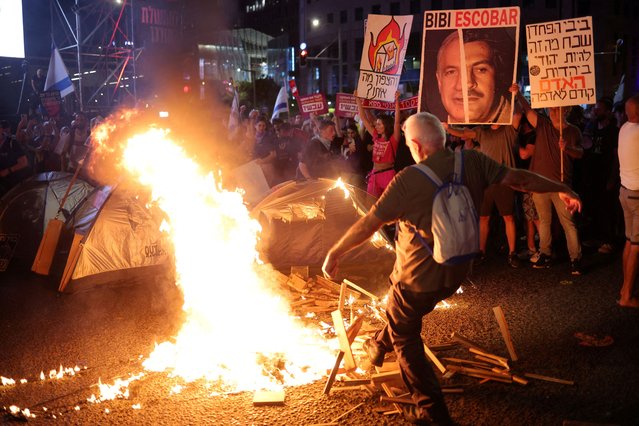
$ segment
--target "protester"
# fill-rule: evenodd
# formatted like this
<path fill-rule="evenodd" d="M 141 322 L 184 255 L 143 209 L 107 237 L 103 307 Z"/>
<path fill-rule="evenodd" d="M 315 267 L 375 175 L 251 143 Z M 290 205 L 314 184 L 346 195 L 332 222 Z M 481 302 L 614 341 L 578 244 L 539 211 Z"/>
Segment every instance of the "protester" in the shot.
<path fill-rule="evenodd" d="M 340 172 L 339 160 L 340 156 L 339 146 L 333 143 L 336 137 L 336 132 L 334 122 L 327 120 L 318 120 L 318 135 L 312 138 L 302 153 L 298 167 L 297 179 L 309 179 L 322 177 L 335 179 L 339 176 Z"/>
<path fill-rule="evenodd" d="M 507 259 L 509 265 L 514 268 L 518 268 L 520 263 L 516 250 L 516 227 L 514 218 L 515 196 L 515 191 L 508 187 L 495 184 L 486 189 L 479 212 L 480 220 L 480 260 L 485 259 L 487 242 L 490 229 L 490 220 L 493 209 L 495 205 L 504 222 L 509 252 Z M 498 163 L 511 167 L 515 167 L 514 151 L 521 114 L 516 112 L 513 116 L 512 125 L 502 125 L 494 124 L 487 127 L 475 127 L 471 129 L 455 129 L 444 122 L 444 127 L 448 133 L 467 139 L 478 141 L 481 152 Z"/>
<path fill-rule="evenodd" d="M 3 119 L 0 124 L 0 196 L 1 196 L 30 175 L 29 164 L 28 159 L 24 151 L 21 147 L 19 142 L 12 136 L 10 123 Z"/>
<path fill-rule="evenodd" d="M 401 134 L 400 123 L 401 118 L 400 113 L 399 98 L 400 94 L 396 91 L 395 98 L 395 115 L 393 120 L 388 116 L 381 116 L 376 119 L 374 124 L 363 107 L 362 101 L 359 97 L 355 96 L 360 117 L 366 130 L 373 138 L 372 159 L 373 157 L 373 168 L 367 176 L 367 192 L 376 197 L 379 197 L 395 175 L 394 165 Z"/>
<path fill-rule="evenodd" d="M 618 182 L 619 173 L 617 157 L 618 137 L 619 130 L 612 114 L 612 101 L 605 98 L 598 100 L 592 110 L 591 119 L 586 126 L 584 133 L 584 146 L 589 146 L 584 151 L 582 162 L 582 176 L 583 188 L 589 189 L 584 192 L 584 211 L 584 215 L 590 219 L 592 227 L 590 235 L 599 247 L 598 252 L 605 254 L 612 253 L 617 223 L 617 203 L 619 191 Z"/>
<path fill-rule="evenodd" d="M 624 212 L 625 232 L 626 240 L 623 253 L 623 282 L 620 292 L 619 305 L 624 307 L 639 308 L 639 299 L 634 293 L 634 286 L 639 268 L 639 95 L 635 95 L 626 102 L 625 109 L 628 121 L 622 126 L 619 135 L 619 146 L 618 155 L 620 167 L 621 190 L 619 198 Z"/>
<path fill-rule="evenodd" d="M 274 171 L 275 175 L 274 184 L 275 185 L 288 180 L 294 179 L 298 163 L 298 156 L 303 143 L 294 134 L 292 126 L 287 122 L 282 122 L 275 126 L 276 136 L 274 143 L 274 150 L 275 154 L 274 163 Z"/>
<path fill-rule="evenodd" d="M 581 158 L 583 151 L 581 144 L 582 135 L 577 127 L 568 123 L 566 119 L 569 107 L 560 108 L 556 107 L 549 109 L 550 119 L 543 116 L 532 110 L 528 102 L 519 91 L 518 85 L 513 83 L 512 87 L 528 121 L 536 130 L 536 144 L 526 146 L 527 154 L 532 157 L 530 170 L 550 179 L 559 180 L 569 185 L 572 183 L 573 159 Z M 540 250 L 541 254 L 533 267 L 538 268 L 549 268 L 551 264 L 551 250 L 552 236 L 551 232 L 552 212 L 552 207 L 554 207 L 566 236 L 568 250 L 570 258 L 571 275 L 582 275 L 581 260 L 581 247 L 577 230 L 573 215 L 561 207 L 560 193 L 535 193 L 533 198 L 539 217 Z"/>
<path fill-rule="evenodd" d="M 427 424 L 429 420 L 443 425 L 452 424 L 439 384 L 426 357 L 421 336 L 423 316 L 432 311 L 438 301 L 453 295 L 470 270 L 472 260 L 449 266 L 436 263 L 425 246 L 413 234 L 417 231 L 428 244 L 432 244 L 431 215 L 435 186 L 415 167 L 407 167 L 396 176 L 377 202 L 366 215 L 359 219 L 329 251 L 324 262 L 323 271 L 328 277 L 335 277 L 340 259 L 350 250 L 366 241 L 384 224 L 397 221 L 396 262 L 389 279 L 392 285 L 389 291 L 386 311 L 388 324 L 364 345 L 374 365 L 381 365 L 386 352 L 394 350 L 397 356 L 403 380 L 410 391 L 415 405 L 401 405 L 407 420 Z M 524 170 L 512 169 L 497 163 L 476 150 L 462 152 L 464 164 L 463 181 L 468 187 L 475 206 L 479 206 L 485 187 L 497 182 L 517 190 L 556 193 L 571 213 L 582 208 L 579 198 L 568 186 Z M 454 153 L 444 148 L 445 134 L 443 127 L 435 116 L 424 112 L 411 116 L 405 123 L 406 138 L 414 160 L 429 166 L 444 182 L 454 171 Z"/>

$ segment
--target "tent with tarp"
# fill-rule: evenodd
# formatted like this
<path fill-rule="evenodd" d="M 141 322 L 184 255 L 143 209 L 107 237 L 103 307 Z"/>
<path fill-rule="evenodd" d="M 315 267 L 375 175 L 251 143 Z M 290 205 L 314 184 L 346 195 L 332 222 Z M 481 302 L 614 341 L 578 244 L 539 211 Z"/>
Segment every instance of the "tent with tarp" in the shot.
<path fill-rule="evenodd" d="M 155 274 L 165 274 L 172 263 L 171 246 L 166 234 L 160 230 L 164 217 L 159 207 L 147 207 L 147 193 L 139 188 L 121 186 L 114 187 L 105 186 L 95 190 L 75 212 L 65 231 L 72 241 L 59 289 L 66 292 L 75 292 L 110 283 L 124 282 L 129 283 L 151 278 Z"/>
<path fill-rule="evenodd" d="M 347 229 L 369 210 L 376 199 L 359 188 L 330 179 L 318 179 L 300 182 L 292 181 L 283 183 L 276 188 L 253 208 L 252 214 L 259 222 L 262 228 L 258 249 L 263 260 L 272 264 L 281 271 L 285 271 L 292 266 L 308 266 L 316 271 L 320 268 L 330 247 L 344 235 Z M 392 244 L 392 238 L 388 238 L 388 232 L 383 228 L 372 240 L 361 245 L 343 257 L 340 263 L 340 278 L 349 278 L 371 291 L 382 293 L 387 287 L 387 278 L 392 269 L 395 257 Z"/>
<path fill-rule="evenodd" d="M 46 227 L 50 219 L 55 218 L 60 206 L 60 203 L 72 180 L 72 174 L 61 172 L 49 172 L 36 175 L 24 181 L 5 194 L 0 201 L 0 271 L 5 271 L 12 259 L 30 266 L 34 259 Z M 73 215 L 78 206 L 94 191 L 94 186 L 78 178 L 72 185 L 68 196 L 59 219 L 64 221 Z"/>

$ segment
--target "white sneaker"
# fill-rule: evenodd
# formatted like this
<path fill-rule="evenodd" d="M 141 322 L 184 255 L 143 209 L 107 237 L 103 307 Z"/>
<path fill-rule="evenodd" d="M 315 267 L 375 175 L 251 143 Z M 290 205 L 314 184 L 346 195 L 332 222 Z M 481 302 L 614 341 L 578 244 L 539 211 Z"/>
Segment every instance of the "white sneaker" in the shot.
<path fill-rule="evenodd" d="M 538 250 L 537 252 L 533 253 L 530 258 L 529 261 L 532 263 L 537 263 L 538 259 L 539 260 L 541 254 Z"/>

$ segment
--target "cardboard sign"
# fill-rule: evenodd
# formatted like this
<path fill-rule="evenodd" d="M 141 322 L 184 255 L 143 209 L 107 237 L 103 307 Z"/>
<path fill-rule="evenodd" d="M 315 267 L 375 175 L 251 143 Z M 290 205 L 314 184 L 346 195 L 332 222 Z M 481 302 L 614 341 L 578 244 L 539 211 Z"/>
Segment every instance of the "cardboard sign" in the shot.
<path fill-rule="evenodd" d="M 518 7 L 433 11 L 426 11 L 424 17 L 423 45 L 419 98 L 419 111 L 428 111 L 444 122 L 464 124 L 508 124 L 512 123 L 513 94 L 508 91 L 516 77 L 516 70 L 519 34 L 520 12 Z"/>
<path fill-rule="evenodd" d="M 596 103 L 594 52 L 593 41 L 592 17 L 583 17 L 551 22 L 527 25 L 526 32 L 531 92 L 531 107 L 538 108 L 564 106 Z"/>
<path fill-rule="evenodd" d="M 412 16 L 368 15 L 366 23 L 363 51 L 360 63 L 360 72 L 357 89 L 357 96 L 366 99 L 390 102 L 394 101 L 402 70 L 403 64 L 412 24 Z"/>
<path fill-rule="evenodd" d="M 307 115 L 311 113 L 315 113 L 319 115 L 328 113 L 328 107 L 325 96 L 322 94 L 314 94 L 307 96 L 299 97 L 298 99 L 300 107 L 301 112 Z"/>
<path fill-rule="evenodd" d="M 61 98 L 60 91 L 56 90 L 51 90 L 40 93 L 40 97 L 42 105 L 46 111 L 48 117 L 56 119 L 60 117 L 59 116 L 61 111 Z"/>
<path fill-rule="evenodd" d="M 355 96 L 351 94 L 341 93 L 336 93 L 336 102 L 335 113 L 337 116 L 351 118 L 355 117 L 358 112 L 357 102 L 356 104 Z"/>

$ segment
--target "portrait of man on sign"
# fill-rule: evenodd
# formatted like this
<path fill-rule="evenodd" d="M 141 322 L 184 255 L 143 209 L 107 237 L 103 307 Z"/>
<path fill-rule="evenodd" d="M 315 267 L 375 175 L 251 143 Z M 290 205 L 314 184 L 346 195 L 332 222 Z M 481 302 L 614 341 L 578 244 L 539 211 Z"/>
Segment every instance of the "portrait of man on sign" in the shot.
<path fill-rule="evenodd" d="M 455 30 L 429 30 L 425 36 L 424 55 L 425 65 L 423 69 L 420 105 L 420 111 L 429 111 L 445 122 L 475 124 L 510 124 L 512 119 L 512 95 L 508 90 L 514 78 L 516 43 L 516 29 L 508 27 Z"/>

